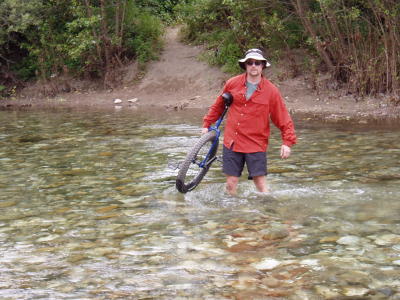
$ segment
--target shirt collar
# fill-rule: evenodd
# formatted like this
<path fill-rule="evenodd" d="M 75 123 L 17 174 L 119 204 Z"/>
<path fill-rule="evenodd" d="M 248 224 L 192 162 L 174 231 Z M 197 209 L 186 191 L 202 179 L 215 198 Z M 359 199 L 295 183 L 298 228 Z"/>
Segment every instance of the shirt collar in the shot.
<path fill-rule="evenodd" d="M 260 89 L 264 87 L 265 85 L 266 79 L 264 75 L 262 73 L 261 75 L 261 79 L 259 83 L 258 84 L 257 89 Z M 245 78 L 247 78 L 247 74 L 245 73 L 242 74 L 241 82 L 243 86 L 246 86 L 247 79 Z"/>

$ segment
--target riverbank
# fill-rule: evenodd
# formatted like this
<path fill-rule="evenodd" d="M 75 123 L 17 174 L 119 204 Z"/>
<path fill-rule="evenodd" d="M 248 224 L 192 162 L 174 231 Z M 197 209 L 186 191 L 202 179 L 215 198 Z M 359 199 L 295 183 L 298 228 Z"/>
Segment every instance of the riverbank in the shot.
<path fill-rule="evenodd" d="M 197 59 L 202 51 L 201 47 L 183 44 L 179 40 L 179 28 L 169 28 L 165 36 L 165 48 L 159 60 L 148 64 L 145 75 L 138 81 L 139 72 L 134 64 L 127 69 L 120 71 L 126 73 L 126 79 L 121 87 L 112 90 L 72 88 L 73 92 L 59 94 L 53 97 L 48 97 L 41 95 L 41 90 L 34 86 L 25 89 L 16 99 L 0 100 L 0 109 L 55 109 L 59 108 L 82 109 L 152 109 L 156 108 L 171 111 L 177 111 L 195 109 L 207 109 L 214 101 L 216 97 L 220 92 L 224 82 L 231 76 Z M 267 69 L 265 74 L 272 82 L 278 86 L 292 115 L 297 119 L 330 122 L 348 122 L 361 124 L 390 123 L 400 123 L 400 105 L 390 97 L 357 99 L 339 90 L 328 88 L 330 81 L 322 78 L 312 81 L 305 75 L 294 77 L 290 76 L 289 71 L 284 68 L 285 62 L 275 62 L 272 67 Z"/>

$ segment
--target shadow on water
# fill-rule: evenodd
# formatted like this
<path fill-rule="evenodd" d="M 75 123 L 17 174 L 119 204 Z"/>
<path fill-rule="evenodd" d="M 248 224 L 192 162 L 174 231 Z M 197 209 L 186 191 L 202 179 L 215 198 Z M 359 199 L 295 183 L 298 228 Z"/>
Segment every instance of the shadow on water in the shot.
<path fill-rule="evenodd" d="M 201 117 L 204 112 L 128 111 L 89 111 L 39 112 L 0 112 L 0 189 L 0 271 L 2 275 L 0 296 L 9 299 L 80 299 L 94 297 L 101 299 L 284 299 L 399 299 L 400 246 L 399 191 L 400 177 L 398 131 L 385 128 L 356 128 L 348 126 L 309 124 L 298 123 L 299 140 L 290 159 L 284 161 L 279 158 L 280 133 L 274 130 L 268 155 L 269 165 L 268 183 L 272 193 L 265 195 L 255 192 L 252 181 L 240 179 L 238 197 L 228 197 L 224 191 L 224 180 L 219 163 L 215 163 L 202 183 L 193 191 L 184 195 L 174 190 L 176 171 L 168 167 L 169 162 L 182 160 L 199 135 Z"/>

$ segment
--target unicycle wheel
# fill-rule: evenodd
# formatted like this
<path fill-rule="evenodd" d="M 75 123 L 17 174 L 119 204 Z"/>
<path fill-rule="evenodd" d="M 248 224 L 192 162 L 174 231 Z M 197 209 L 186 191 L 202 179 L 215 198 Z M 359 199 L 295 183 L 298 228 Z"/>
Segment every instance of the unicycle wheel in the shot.
<path fill-rule="evenodd" d="M 212 146 L 216 137 L 216 133 L 213 129 L 202 136 L 188 153 L 185 159 L 180 166 L 180 168 L 176 180 L 176 187 L 178 191 L 182 193 L 186 193 L 192 190 L 197 187 L 204 177 L 208 171 L 212 163 L 206 164 L 202 168 L 198 165 L 204 160 L 211 148 L 213 148 L 209 155 L 208 161 L 213 160 L 215 156 L 218 148 L 218 139 L 213 147 Z"/>

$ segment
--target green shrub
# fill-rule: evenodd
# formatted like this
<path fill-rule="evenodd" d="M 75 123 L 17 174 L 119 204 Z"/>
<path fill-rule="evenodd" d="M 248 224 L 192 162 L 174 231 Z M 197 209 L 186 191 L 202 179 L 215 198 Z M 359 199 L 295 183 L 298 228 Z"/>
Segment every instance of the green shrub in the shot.
<path fill-rule="evenodd" d="M 160 20 L 153 16 L 147 13 L 144 13 L 137 16 L 137 20 L 135 23 L 135 25 L 130 34 L 130 38 L 127 39 L 127 45 L 131 47 L 134 52 L 137 59 L 140 63 L 144 63 L 150 60 L 158 59 L 158 55 L 162 48 L 162 40 L 163 28 Z"/>
<path fill-rule="evenodd" d="M 303 31 L 300 22 L 288 11 L 284 1 L 275 0 L 269 1 L 231 0 L 193 0 L 186 3 L 181 3 L 176 8 L 186 27 L 184 31 L 185 39 L 191 42 L 206 44 L 208 48 L 214 50 L 216 54 L 207 55 L 209 62 L 221 65 L 224 70 L 233 73 L 238 72 L 237 59 L 242 56 L 245 50 L 256 47 L 270 52 L 300 46 L 303 42 Z"/>

